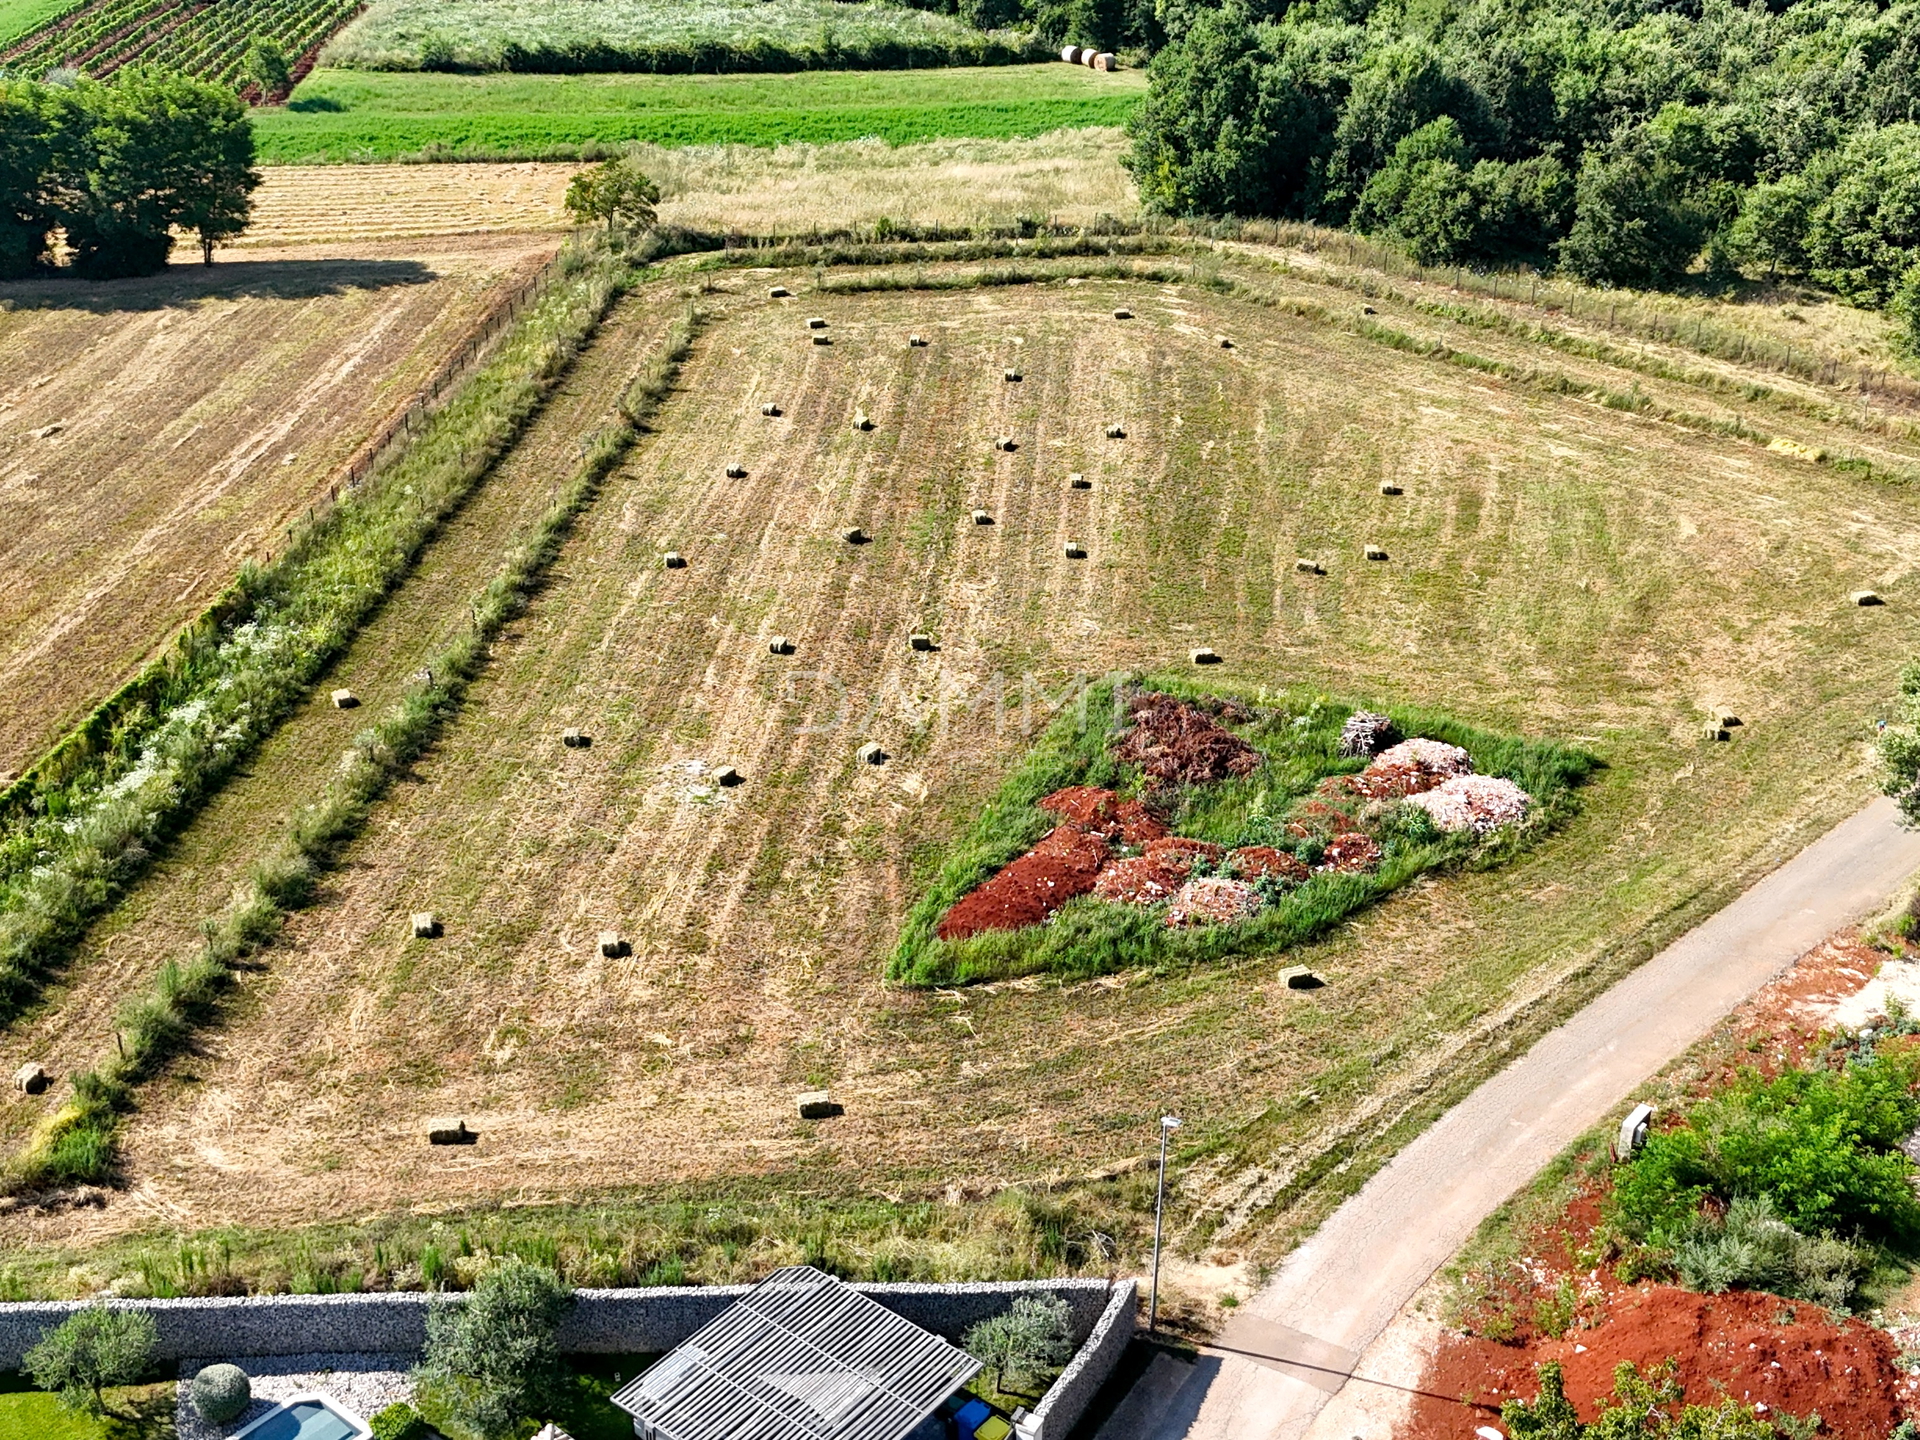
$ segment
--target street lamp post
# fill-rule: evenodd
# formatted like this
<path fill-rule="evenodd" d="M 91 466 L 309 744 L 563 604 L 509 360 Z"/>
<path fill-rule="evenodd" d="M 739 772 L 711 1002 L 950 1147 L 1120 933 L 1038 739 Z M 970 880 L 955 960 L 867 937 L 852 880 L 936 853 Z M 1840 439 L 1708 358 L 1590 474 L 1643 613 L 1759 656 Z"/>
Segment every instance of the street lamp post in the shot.
<path fill-rule="evenodd" d="M 1163 1115 L 1160 1121 L 1160 1152 L 1156 1204 L 1149 1319 L 1149 1334 L 1153 1334 L 1157 1327 L 1158 1290 L 1168 1142 L 1169 1133 L 1183 1123 L 1177 1116 Z"/>

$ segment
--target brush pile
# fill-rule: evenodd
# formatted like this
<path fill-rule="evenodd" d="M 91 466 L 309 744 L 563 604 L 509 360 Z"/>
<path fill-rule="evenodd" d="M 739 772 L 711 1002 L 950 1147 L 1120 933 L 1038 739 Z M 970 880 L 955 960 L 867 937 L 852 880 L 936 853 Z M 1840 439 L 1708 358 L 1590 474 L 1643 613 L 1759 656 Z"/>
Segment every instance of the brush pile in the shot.
<path fill-rule="evenodd" d="M 1158 692 L 1136 695 L 1129 703 L 1130 725 L 1111 748 L 1114 758 L 1139 766 L 1151 784 L 1163 788 L 1205 784 L 1252 774 L 1264 761 L 1259 751 L 1224 727 L 1199 706 Z M 1245 707 L 1233 706 L 1227 718 L 1251 717 Z"/>

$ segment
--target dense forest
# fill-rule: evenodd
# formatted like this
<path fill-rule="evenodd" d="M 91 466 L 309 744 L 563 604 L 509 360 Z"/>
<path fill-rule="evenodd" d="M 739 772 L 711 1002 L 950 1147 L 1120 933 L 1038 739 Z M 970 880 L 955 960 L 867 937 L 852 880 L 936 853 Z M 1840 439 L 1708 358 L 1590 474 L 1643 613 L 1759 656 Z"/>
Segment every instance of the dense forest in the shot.
<path fill-rule="evenodd" d="M 1809 280 L 1859 305 L 1890 308 L 1920 348 L 1920 3 L 1835 0 L 1737 4 L 1716 0 L 1226 0 L 959 0 L 985 23 L 1030 23 L 1071 40 L 1151 54 L 1151 93 L 1135 122 L 1134 172 L 1150 205 L 1169 213 L 1288 217 L 1353 228 L 1396 242 L 1422 263 L 1554 267 L 1590 283 L 1644 287 L 1782 274 Z"/>

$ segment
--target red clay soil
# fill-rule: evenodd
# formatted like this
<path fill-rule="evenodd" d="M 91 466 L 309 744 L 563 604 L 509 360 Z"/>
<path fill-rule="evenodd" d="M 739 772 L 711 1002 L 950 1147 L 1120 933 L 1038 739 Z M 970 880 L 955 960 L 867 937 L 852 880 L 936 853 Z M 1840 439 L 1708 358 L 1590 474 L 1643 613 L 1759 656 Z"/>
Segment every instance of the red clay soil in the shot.
<path fill-rule="evenodd" d="M 1477 1426 L 1494 1424 L 1500 1402 L 1536 1395 L 1535 1366 L 1550 1359 L 1562 1363 L 1569 1396 L 1588 1420 L 1612 1388 L 1612 1370 L 1625 1359 L 1647 1370 L 1672 1356 L 1689 1402 L 1714 1405 L 1724 1396 L 1801 1416 L 1819 1411 L 1821 1440 L 1882 1440 L 1903 1417 L 1920 1418 L 1920 1379 L 1899 1369 L 1895 1338 L 1857 1319 L 1836 1319 L 1818 1306 L 1751 1291 L 1705 1297 L 1668 1285 L 1620 1282 L 1608 1268 L 1575 1269 L 1574 1255 L 1588 1246 L 1601 1217 L 1602 1191 L 1589 1189 L 1534 1234 L 1501 1308 L 1520 1319 L 1510 1342 L 1453 1332 L 1441 1341 L 1397 1440 L 1471 1440 Z M 1716 1027 L 1685 1090 L 1698 1096 L 1720 1089 L 1743 1066 L 1771 1074 L 1819 1049 L 1830 1005 L 1863 987 L 1884 958 L 1846 930 L 1815 948 Z M 1578 1300 L 1575 1326 L 1561 1338 L 1539 1335 L 1527 1318 L 1564 1283 L 1572 1283 Z"/>
<path fill-rule="evenodd" d="M 1372 837 L 1356 831 L 1337 834 L 1328 842 L 1318 869 L 1347 874 L 1365 873 L 1377 867 L 1382 857 L 1382 848 Z"/>
<path fill-rule="evenodd" d="M 1184 875 L 1196 860 L 1216 861 L 1227 854 L 1226 847 L 1214 843 L 1181 836 L 1169 836 L 1152 842 L 1145 847 L 1144 855 L 1167 865 L 1179 867 Z"/>
<path fill-rule="evenodd" d="M 1058 826 L 1036 845 L 956 903 L 941 920 L 936 932 L 940 939 L 960 939 L 990 930 L 1013 930 L 1042 922 L 1070 899 L 1089 892 L 1112 853 L 1105 842 L 1070 825 Z"/>
<path fill-rule="evenodd" d="M 1562 1363 L 1567 1393 L 1584 1419 L 1591 1420 L 1613 1387 L 1612 1371 L 1622 1361 L 1633 1361 L 1644 1375 L 1671 1355 L 1679 1361 L 1678 1378 L 1690 1403 L 1715 1405 L 1725 1396 L 1801 1416 L 1818 1411 L 1823 1440 L 1882 1440 L 1908 1414 L 1920 1410 L 1920 1382 L 1901 1371 L 1891 1337 L 1857 1319 L 1835 1320 L 1819 1307 L 1752 1292 L 1701 1295 L 1661 1284 L 1622 1287 L 1591 1308 L 1583 1307 L 1580 1325 L 1558 1340 L 1529 1336 L 1505 1345 L 1485 1338 L 1448 1337 L 1425 1376 L 1399 1440 L 1471 1440 L 1476 1427 L 1495 1422 L 1500 1402 L 1537 1395 L 1535 1366 L 1550 1359 Z"/>
<path fill-rule="evenodd" d="M 1145 855 L 1113 862 L 1102 870 L 1092 891 L 1098 898 L 1112 902 L 1147 906 L 1171 899 L 1186 879 L 1188 867 Z"/>
<path fill-rule="evenodd" d="M 1057 815 L 1064 821 L 1111 844 L 1142 845 L 1165 836 L 1167 828 L 1143 801 L 1123 800 L 1113 791 L 1096 787 L 1076 786 L 1057 791 L 1036 802 L 1038 807 Z"/>
<path fill-rule="evenodd" d="M 1250 882 L 1269 877 L 1300 883 L 1309 878 L 1311 872 L 1305 864 L 1292 854 L 1265 846 L 1249 846 L 1231 851 L 1230 861 L 1234 874 L 1240 879 Z"/>
<path fill-rule="evenodd" d="M 1136 696 L 1130 703 L 1131 728 L 1111 747 L 1115 759 L 1139 765 L 1152 782 L 1161 785 L 1200 784 L 1249 775 L 1263 763 L 1259 751 L 1220 725 L 1201 707 L 1163 694 L 1149 693 Z M 1229 713 L 1239 719 L 1240 710 Z"/>
<path fill-rule="evenodd" d="M 1331 798 L 1347 796 L 1379 800 L 1396 800 L 1435 789 L 1450 776 L 1445 773 L 1414 764 L 1376 764 L 1358 774 L 1334 776 L 1320 783 L 1320 793 Z"/>

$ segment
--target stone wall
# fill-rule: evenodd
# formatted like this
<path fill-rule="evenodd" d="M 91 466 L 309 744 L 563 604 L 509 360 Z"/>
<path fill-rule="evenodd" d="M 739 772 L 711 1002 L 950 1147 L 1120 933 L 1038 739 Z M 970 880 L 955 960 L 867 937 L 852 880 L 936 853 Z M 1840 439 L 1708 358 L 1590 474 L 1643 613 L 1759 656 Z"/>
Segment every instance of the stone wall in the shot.
<path fill-rule="evenodd" d="M 417 1292 L 109 1301 L 115 1308 L 138 1309 L 153 1317 L 159 1337 L 157 1359 L 168 1360 L 378 1352 L 415 1355 L 424 1347 L 426 1314 L 433 1297 Z M 1134 1283 L 1071 1279 L 954 1285 L 872 1284 L 855 1287 L 896 1313 L 957 1343 L 970 1325 L 1004 1311 L 1021 1293 L 1057 1294 L 1072 1306 L 1078 1354 L 1021 1431 L 1035 1439 L 1065 1436 L 1116 1363 L 1133 1326 Z M 745 1286 L 580 1290 L 559 1338 L 567 1351 L 642 1354 L 670 1350 L 748 1291 Z M 0 1370 L 16 1370 L 26 1349 L 82 1306 L 81 1302 L 0 1303 Z"/>

